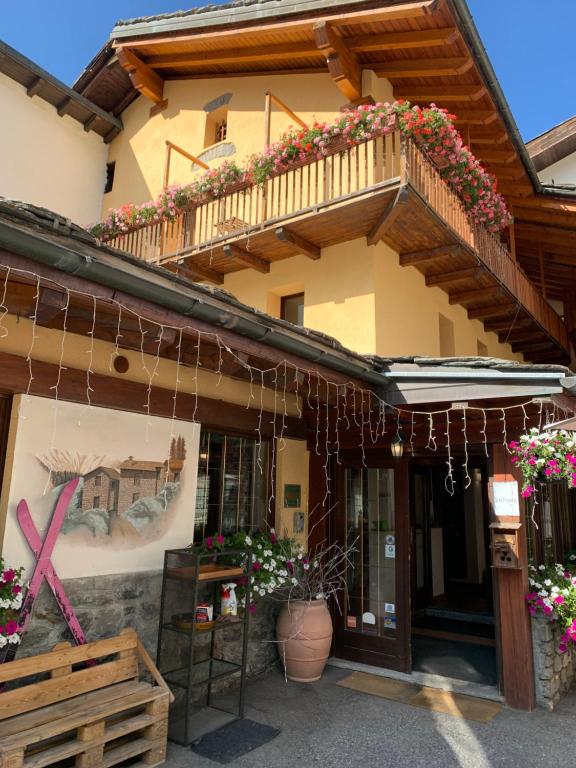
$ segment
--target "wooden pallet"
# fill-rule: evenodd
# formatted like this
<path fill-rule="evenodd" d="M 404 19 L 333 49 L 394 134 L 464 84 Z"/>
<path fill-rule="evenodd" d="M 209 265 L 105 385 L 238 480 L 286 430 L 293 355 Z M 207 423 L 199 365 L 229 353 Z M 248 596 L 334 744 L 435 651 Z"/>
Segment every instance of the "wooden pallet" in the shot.
<path fill-rule="evenodd" d="M 0 677 L 16 680 L 21 676 L 46 671 L 50 673 L 48 679 L 19 687 L 0 694 L 0 768 L 68 768 L 109 768 L 122 765 L 140 755 L 138 765 L 152 767 L 165 762 L 168 712 L 171 695 L 165 684 L 156 686 L 139 680 L 137 660 L 138 640 L 132 631 L 121 636 L 75 648 L 63 643 L 52 653 L 15 662 L 0 670 Z M 81 660 L 87 661 L 116 654 L 113 660 L 74 671 L 71 664 Z"/>

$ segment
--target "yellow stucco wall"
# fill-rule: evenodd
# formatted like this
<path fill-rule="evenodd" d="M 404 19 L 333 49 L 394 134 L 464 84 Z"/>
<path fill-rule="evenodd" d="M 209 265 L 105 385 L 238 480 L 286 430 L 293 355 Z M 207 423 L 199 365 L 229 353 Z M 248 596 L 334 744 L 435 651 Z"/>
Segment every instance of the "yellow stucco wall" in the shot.
<path fill-rule="evenodd" d="M 270 90 L 306 123 L 333 117 L 346 101 L 328 74 L 306 75 L 275 75 L 268 73 L 263 76 L 165 82 L 164 90 L 169 106 L 162 112 L 150 118 L 151 101 L 141 96 L 122 113 L 124 129 L 110 144 L 109 160 L 116 162 L 113 190 L 104 196 L 103 210 L 130 202 L 141 203 L 156 196 L 162 188 L 165 156 L 165 140 L 169 140 L 196 156 L 204 150 L 207 113 L 203 110 L 206 104 L 226 93 L 232 93 L 228 106 L 228 132 L 226 143 L 233 143 L 237 152 L 229 158 L 241 164 L 252 154 L 264 150 L 264 121 L 265 91 Z M 187 183 L 198 177 L 198 172 L 193 172 L 191 162 L 172 152 L 170 183 Z M 372 94 L 376 100 L 392 99 L 392 91 L 388 81 L 377 77 L 367 70 L 363 77 L 364 92 Z M 272 111 L 271 136 L 274 141 L 294 122 L 275 106 Z M 226 157 L 207 161 L 210 167 L 218 167 Z"/>
<path fill-rule="evenodd" d="M 361 353 L 397 356 L 414 354 L 433 356 L 440 355 L 439 313 L 454 323 L 455 355 L 478 355 L 478 340 L 487 346 L 487 355 L 522 361 L 522 356 L 513 353 L 509 345 L 500 344 L 495 334 L 486 332 L 479 320 L 469 320 L 463 307 L 450 305 L 448 295 L 439 288 L 426 287 L 423 275 L 414 267 L 401 267 L 397 253 L 383 243 L 369 247 L 363 238 L 323 249 L 321 260 L 313 261 L 301 255 L 272 264 L 269 274 L 257 273 L 253 270 L 243 270 L 226 276 L 224 287 L 244 302 L 275 315 L 279 314 L 281 296 L 304 291 L 304 325 L 333 336 L 346 346 Z"/>
<path fill-rule="evenodd" d="M 292 537 L 304 545 L 308 537 L 309 462 L 309 454 L 305 441 L 291 440 L 279 441 L 276 462 L 277 469 L 276 478 L 276 517 L 275 522 L 277 534 Z M 285 484 L 293 484 L 300 485 L 301 491 L 300 506 L 286 508 L 284 504 L 284 488 Z M 296 533 L 294 529 L 294 515 L 299 512 L 304 512 L 304 531 Z"/>

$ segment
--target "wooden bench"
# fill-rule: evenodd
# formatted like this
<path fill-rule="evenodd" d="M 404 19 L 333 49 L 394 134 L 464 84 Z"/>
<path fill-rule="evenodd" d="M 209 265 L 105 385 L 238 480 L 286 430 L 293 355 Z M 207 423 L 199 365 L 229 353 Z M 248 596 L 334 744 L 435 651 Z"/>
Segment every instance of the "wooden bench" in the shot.
<path fill-rule="evenodd" d="M 165 761 L 169 702 L 174 698 L 133 630 L 127 628 L 118 636 L 75 647 L 62 642 L 51 652 L 0 665 L 0 683 L 8 684 L 0 696 L 0 768 L 44 768 L 50 766 L 84 768 L 108 768 L 132 759 L 131 766 L 157 766 Z M 155 685 L 140 679 L 139 657 L 154 679 Z M 32 676 L 34 681 L 25 681 Z"/>

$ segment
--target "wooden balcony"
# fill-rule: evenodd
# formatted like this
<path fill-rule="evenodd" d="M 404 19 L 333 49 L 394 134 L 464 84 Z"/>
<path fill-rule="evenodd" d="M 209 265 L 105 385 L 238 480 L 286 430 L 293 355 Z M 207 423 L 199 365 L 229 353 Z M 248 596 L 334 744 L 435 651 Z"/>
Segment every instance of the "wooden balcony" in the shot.
<path fill-rule="evenodd" d="M 225 274 L 249 267 L 267 273 L 272 262 L 301 253 L 312 259 L 320 259 L 323 248 L 365 236 L 370 246 L 382 240 L 400 254 L 401 265 L 419 268 L 429 286 L 442 288 L 450 295 L 450 303 L 464 305 L 470 318 L 483 320 L 486 330 L 496 332 L 502 342 L 508 342 L 529 361 L 567 363 L 570 356 L 569 338 L 562 319 L 543 298 L 499 239 L 483 228 L 472 225 L 460 201 L 416 146 L 396 131 L 278 174 L 261 186 L 248 186 L 200 203 L 171 222 L 163 222 L 143 227 L 109 241 L 111 246 L 190 277 L 222 284 Z"/>

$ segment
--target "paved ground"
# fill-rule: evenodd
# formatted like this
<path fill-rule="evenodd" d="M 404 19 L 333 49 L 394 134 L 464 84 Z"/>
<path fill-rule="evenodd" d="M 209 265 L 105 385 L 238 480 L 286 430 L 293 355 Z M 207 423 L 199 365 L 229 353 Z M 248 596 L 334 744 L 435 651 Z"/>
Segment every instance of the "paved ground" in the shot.
<path fill-rule="evenodd" d="M 328 667 L 321 681 L 311 685 L 285 683 L 281 675 L 275 671 L 248 684 L 247 717 L 282 729 L 281 734 L 272 741 L 232 763 L 233 768 L 365 768 L 550 768 L 555 765 L 571 768 L 576 767 L 576 694 L 572 695 L 552 714 L 542 710 L 529 714 L 504 709 L 491 723 L 481 724 L 423 710 L 339 687 L 335 683 L 350 672 Z M 172 744 L 169 749 L 167 768 L 216 768 L 219 764 L 196 755 L 189 750 Z"/>

